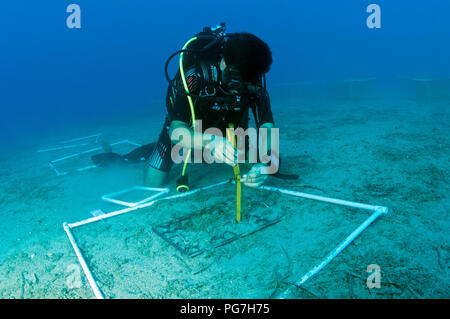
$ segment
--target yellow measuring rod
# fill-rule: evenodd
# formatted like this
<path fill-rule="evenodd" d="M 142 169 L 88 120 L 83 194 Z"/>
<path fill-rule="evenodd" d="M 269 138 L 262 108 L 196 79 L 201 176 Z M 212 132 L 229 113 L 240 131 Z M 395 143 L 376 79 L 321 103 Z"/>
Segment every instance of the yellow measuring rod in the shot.
<path fill-rule="evenodd" d="M 237 189 L 236 194 L 237 198 L 236 203 L 236 221 L 240 223 L 241 217 L 241 208 L 242 194 L 241 177 L 239 165 L 237 162 L 236 164 L 233 168 Z M 237 148 L 236 143 L 236 138 L 234 132 L 234 128 L 233 124 L 229 123 L 229 129 L 227 129 L 227 137 L 229 141 L 233 146 L 235 149 Z"/>

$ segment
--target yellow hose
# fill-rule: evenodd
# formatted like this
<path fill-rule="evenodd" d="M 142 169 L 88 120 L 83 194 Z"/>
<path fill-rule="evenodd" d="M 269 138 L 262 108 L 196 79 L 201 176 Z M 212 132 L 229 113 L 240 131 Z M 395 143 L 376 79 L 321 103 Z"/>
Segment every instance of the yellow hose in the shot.
<path fill-rule="evenodd" d="M 192 128 L 195 128 L 195 116 L 194 105 L 192 99 L 192 98 L 189 94 L 189 89 L 186 81 L 183 62 L 184 52 L 182 52 L 180 56 L 179 66 L 180 70 L 180 73 L 183 84 L 185 91 L 188 95 L 187 96 L 188 101 L 190 106 L 192 119 Z M 186 49 L 190 43 L 198 39 L 195 37 L 186 42 L 187 43 L 183 46 L 182 50 L 186 50 Z"/>
<path fill-rule="evenodd" d="M 192 128 L 195 133 L 195 114 L 194 105 L 191 97 L 189 94 L 189 90 L 185 76 L 184 69 L 183 60 L 184 52 L 182 52 L 180 56 L 179 65 L 182 82 L 186 93 L 188 94 L 187 97 L 189 104 L 191 112 L 191 113 Z M 191 149 L 189 149 L 187 153 L 186 159 L 183 167 L 182 174 L 184 177 L 186 170 L 189 157 L 190 159 L 191 153 Z M 191 42 L 197 40 L 197 37 L 195 37 L 186 42 L 187 43 L 183 46 L 182 50 L 185 50 Z"/>

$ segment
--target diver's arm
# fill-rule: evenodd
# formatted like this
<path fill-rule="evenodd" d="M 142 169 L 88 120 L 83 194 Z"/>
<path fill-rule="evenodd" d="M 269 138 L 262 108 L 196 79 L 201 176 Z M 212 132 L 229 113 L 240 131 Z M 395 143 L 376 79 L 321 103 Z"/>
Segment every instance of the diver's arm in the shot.
<path fill-rule="evenodd" d="M 267 132 L 266 144 L 267 154 L 269 156 L 268 161 L 272 164 L 274 164 L 274 162 L 278 162 L 277 158 L 279 157 L 279 151 L 278 130 L 277 128 L 274 132 L 275 127 L 274 123 L 265 123 L 260 126 L 260 129 L 265 129 Z M 264 142 L 263 139 L 259 139 L 260 142 Z M 276 168 L 275 172 L 278 170 Z M 274 141 L 271 139 L 275 139 Z M 262 147 L 261 144 L 260 147 Z"/>
<path fill-rule="evenodd" d="M 177 144 L 183 148 L 189 148 L 193 150 L 202 150 L 207 149 L 211 151 L 216 159 L 230 165 L 234 166 L 237 161 L 237 155 L 233 146 L 223 137 L 205 133 L 195 132 L 190 128 L 186 122 L 172 120 L 169 133 L 172 143 Z"/>
<path fill-rule="evenodd" d="M 268 179 L 269 175 L 277 172 L 279 168 L 279 162 L 278 151 L 272 149 L 272 131 L 271 129 L 275 127 L 273 123 L 267 122 L 260 125 L 260 129 L 267 129 L 267 141 L 266 139 L 268 155 L 270 153 L 269 163 L 265 163 L 261 162 L 253 164 L 253 165 L 246 175 L 245 173 L 241 180 L 246 186 L 251 187 L 259 187 Z"/>
<path fill-rule="evenodd" d="M 260 125 L 260 129 L 267 129 L 267 145 L 269 151 L 271 148 L 271 142 L 272 130 L 270 129 L 275 128 L 275 127 L 274 123 L 266 122 L 268 123 L 262 123 L 264 124 Z"/>
<path fill-rule="evenodd" d="M 265 129 L 267 132 L 267 137 L 264 142 L 260 137 L 259 142 L 266 143 L 266 147 L 264 149 L 268 151 L 269 158 L 264 158 L 265 162 L 261 162 L 255 163 L 247 173 L 243 175 L 241 180 L 247 187 L 259 187 L 267 180 L 269 175 L 278 172 L 279 165 L 277 150 L 272 150 L 272 128 L 275 128 L 273 116 L 271 108 L 269 93 L 265 89 L 263 94 L 259 95 L 256 103 L 257 105 L 257 119 L 255 119 L 259 124 L 259 129 Z M 259 149 L 261 149 L 261 145 L 259 145 Z"/>
<path fill-rule="evenodd" d="M 259 130 L 260 128 L 259 137 L 260 135 L 259 142 L 266 144 L 259 145 L 259 149 L 266 151 L 268 153 L 261 155 L 265 157 L 259 160 L 263 162 L 269 164 L 270 168 L 266 170 L 266 174 L 273 174 L 278 171 L 279 163 L 279 152 L 278 129 L 275 129 L 274 120 L 271 108 L 270 97 L 268 91 L 264 89 L 263 93 L 258 96 L 257 108 L 259 121 Z M 265 137 L 267 138 L 260 138 Z"/>

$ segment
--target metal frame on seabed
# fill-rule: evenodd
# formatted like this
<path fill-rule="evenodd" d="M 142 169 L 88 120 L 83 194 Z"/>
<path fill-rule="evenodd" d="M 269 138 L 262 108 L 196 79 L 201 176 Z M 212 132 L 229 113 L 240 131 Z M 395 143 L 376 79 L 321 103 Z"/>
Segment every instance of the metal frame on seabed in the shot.
<path fill-rule="evenodd" d="M 337 246 L 316 265 L 306 273 L 288 289 L 281 294 L 280 299 L 288 298 L 295 287 L 300 287 L 319 272 L 327 265 L 356 238 L 381 215 L 388 213 L 388 208 L 383 206 L 377 206 L 360 203 L 320 196 L 269 186 L 262 186 L 258 189 L 277 192 L 284 194 L 328 203 L 350 207 L 371 211 L 373 213 Z M 223 182 L 200 188 L 189 192 L 156 199 L 156 197 L 151 201 L 106 214 L 94 217 L 81 221 L 73 223 L 64 223 L 63 227 L 75 252 L 78 260 L 88 280 L 90 286 L 96 298 L 100 299 L 104 299 L 105 297 L 87 264 L 72 232 L 74 228 L 123 214 L 135 211 L 152 206 L 159 201 L 174 199 L 189 196 L 198 192 L 230 183 L 228 180 Z M 158 197 L 170 191 L 169 189 L 161 189 L 162 190 Z"/>

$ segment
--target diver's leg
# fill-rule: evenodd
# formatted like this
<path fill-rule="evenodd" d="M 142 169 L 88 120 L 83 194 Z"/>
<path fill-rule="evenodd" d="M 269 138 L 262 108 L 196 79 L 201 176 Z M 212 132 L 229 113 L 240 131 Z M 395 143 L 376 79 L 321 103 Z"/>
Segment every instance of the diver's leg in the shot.
<path fill-rule="evenodd" d="M 144 180 L 145 185 L 149 187 L 159 187 L 163 185 L 166 181 L 167 176 L 172 166 L 173 162 L 171 156 L 171 148 L 172 144 L 168 132 L 170 122 L 167 117 L 159 137 L 158 141 L 155 146 L 152 153 L 149 157 L 146 166 Z"/>
<path fill-rule="evenodd" d="M 164 185 L 166 181 L 167 175 L 168 177 L 168 172 L 165 172 L 149 166 L 146 167 L 145 175 L 145 179 L 144 184 L 148 187 L 160 187 Z"/>

